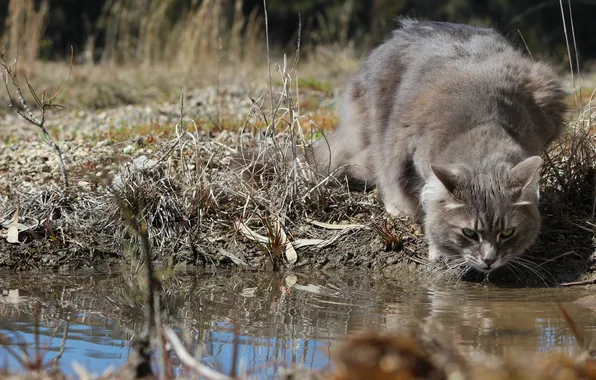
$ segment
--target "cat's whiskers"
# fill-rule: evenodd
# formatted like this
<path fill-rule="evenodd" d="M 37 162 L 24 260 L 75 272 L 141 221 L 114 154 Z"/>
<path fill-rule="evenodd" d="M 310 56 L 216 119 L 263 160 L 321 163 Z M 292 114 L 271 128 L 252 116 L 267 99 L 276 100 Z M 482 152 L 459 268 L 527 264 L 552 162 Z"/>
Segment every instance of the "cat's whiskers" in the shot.
<path fill-rule="evenodd" d="M 573 251 L 569 251 L 548 259 L 540 258 L 542 259 L 540 263 L 535 262 L 536 266 L 538 267 L 542 267 L 546 264 L 557 260 L 563 257 L 565 257 L 571 255 L 577 255 L 577 253 Z M 538 259 L 538 257 L 532 256 L 527 256 L 525 257 L 530 257 Z"/>
<path fill-rule="evenodd" d="M 547 270 L 543 267 L 544 262 L 540 264 L 537 263 L 525 257 L 519 257 L 515 258 L 515 259 L 517 263 L 518 263 L 522 262 L 536 270 L 536 274 L 539 271 L 544 274 L 549 276 L 549 279 L 554 283 L 558 282 L 557 281 L 551 272 Z M 545 278 L 547 277 L 542 277 Z"/>
<path fill-rule="evenodd" d="M 510 265 L 514 263 L 510 261 L 507 261 L 503 266 L 507 268 L 517 279 L 519 281 L 525 285 L 527 285 L 525 281 L 520 277 L 521 273 L 519 269 L 514 265 Z"/>
<path fill-rule="evenodd" d="M 529 263 L 531 262 L 526 262 L 522 260 L 521 261 L 519 257 L 517 258 L 512 258 L 509 262 L 509 263 L 516 264 L 526 269 L 535 275 L 543 282 L 546 287 L 549 287 L 549 285 L 546 281 L 545 277 L 536 269 Z"/>
<path fill-rule="evenodd" d="M 463 259 L 458 259 L 460 260 L 455 260 L 453 264 L 450 268 L 452 274 L 451 279 L 455 279 L 455 283 L 459 282 L 469 271 L 473 269 L 473 267 L 467 263 L 467 261 Z"/>
<path fill-rule="evenodd" d="M 461 273 L 461 277 L 465 276 L 469 272 L 476 269 L 472 265 L 468 263 L 463 268 Z"/>
<path fill-rule="evenodd" d="M 467 260 L 460 258 L 461 259 L 452 260 L 446 264 L 450 271 L 456 271 L 456 269 L 460 268 L 465 264 L 467 263 Z"/>
<path fill-rule="evenodd" d="M 461 278 L 469 269 L 469 265 L 467 265 L 467 260 L 461 257 L 442 261 L 447 268 L 447 271 L 451 274 L 448 279 L 449 280 L 455 279 L 457 283 Z"/>
<path fill-rule="evenodd" d="M 478 261 L 476 257 L 468 254 L 464 254 L 463 259 L 472 267 L 476 266 Z"/>

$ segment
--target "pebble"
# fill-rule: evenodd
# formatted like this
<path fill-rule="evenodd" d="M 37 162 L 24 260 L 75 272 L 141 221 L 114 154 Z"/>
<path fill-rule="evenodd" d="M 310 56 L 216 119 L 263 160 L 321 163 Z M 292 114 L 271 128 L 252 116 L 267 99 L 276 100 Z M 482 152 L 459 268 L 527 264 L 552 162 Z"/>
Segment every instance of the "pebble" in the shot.
<path fill-rule="evenodd" d="M 96 144 L 97 147 L 103 147 L 108 146 L 114 143 L 113 142 L 113 141 L 108 139 L 104 139 Z"/>
<path fill-rule="evenodd" d="M 90 183 L 82 180 L 77 182 L 77 186 L 84 189 L 90 189 Z"/>

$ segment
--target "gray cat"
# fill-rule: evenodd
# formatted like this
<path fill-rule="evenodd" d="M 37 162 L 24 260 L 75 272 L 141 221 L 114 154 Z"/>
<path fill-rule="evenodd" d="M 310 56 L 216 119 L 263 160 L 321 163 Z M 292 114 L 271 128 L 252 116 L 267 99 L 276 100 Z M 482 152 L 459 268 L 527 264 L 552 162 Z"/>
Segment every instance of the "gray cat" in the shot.
<path fill-rule="evenodd" d="M 429 243 L 429 257 L 432 261 L 442 257 L 488 272 L 515 259 L 534 243 L 540 228 L 540 216 L 537 206 L 539 198 L 539 176 L 543 150 L 561 131 L 565 112 L 564 93 L 553 70 L 544 63 L 535 62 L 514 48 L 507 40 L 491 29 L 439 22 L 420 22 L 410 19 L 400 19 L 401 26 L 388 40 L 373 51 L 347 85 L 338 129 L 326 139 L 316 143 L 308 157 L 320 171 L 376 185 L 387 212 L 395 216 L 423 217 L 426 237 Z"/>

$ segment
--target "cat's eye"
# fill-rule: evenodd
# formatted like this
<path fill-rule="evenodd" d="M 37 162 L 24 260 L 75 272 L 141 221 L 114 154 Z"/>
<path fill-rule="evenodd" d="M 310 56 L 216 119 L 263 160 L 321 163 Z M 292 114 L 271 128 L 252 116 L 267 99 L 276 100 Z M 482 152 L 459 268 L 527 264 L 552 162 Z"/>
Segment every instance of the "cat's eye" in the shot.
<path fill-rule="evenodd" d="M 462 231 L 463 235 L 469 238 L 474 239 L 477 237 L 477 232 L 469 228 L 463 228 Z"/>
<path fill-rule="evenodd" d="M 509 228 L 505 230 L 504 230 L 499 233 L 499 237 L 505 239 L 507 239 L 513 236 L 515 231 L 515 229 L 513 228 Z"/>

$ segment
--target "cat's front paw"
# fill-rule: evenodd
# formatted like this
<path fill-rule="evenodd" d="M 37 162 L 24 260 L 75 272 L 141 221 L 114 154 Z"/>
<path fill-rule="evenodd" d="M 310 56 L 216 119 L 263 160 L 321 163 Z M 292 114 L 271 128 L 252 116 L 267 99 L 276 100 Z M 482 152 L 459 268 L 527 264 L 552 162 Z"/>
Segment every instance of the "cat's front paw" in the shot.
<path fill-rule="evenodd" d="M 442 257 L 441 251 L 434 245 L 430 244 L 432 245 L 429 245 L 428 258 L 430 261 L 436 261 Z"/>
<path fill-rule="evenodd" d="M 390 214 L 390 215 L 394 217 L 399 218 L 407 217 L 408 213 L 399 208 L 393 204 L 391 203 L 386 203 L 385 206 L 386 212 Z"/>

